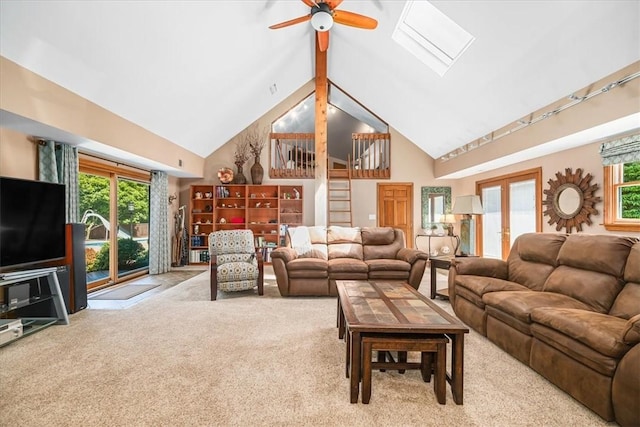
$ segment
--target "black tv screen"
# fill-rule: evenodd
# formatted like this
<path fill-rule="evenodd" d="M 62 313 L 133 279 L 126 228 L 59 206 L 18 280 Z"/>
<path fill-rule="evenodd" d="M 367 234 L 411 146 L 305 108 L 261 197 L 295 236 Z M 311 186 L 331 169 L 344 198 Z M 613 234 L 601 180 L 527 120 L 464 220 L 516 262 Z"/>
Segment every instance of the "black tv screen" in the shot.
<path fill-rule="evenodd" d="M 65 185 L 4 177 L 0 177 L 0 271 L 9 271 L 13 269 L 22 269 L 63 258 L 65 257 Z"/>

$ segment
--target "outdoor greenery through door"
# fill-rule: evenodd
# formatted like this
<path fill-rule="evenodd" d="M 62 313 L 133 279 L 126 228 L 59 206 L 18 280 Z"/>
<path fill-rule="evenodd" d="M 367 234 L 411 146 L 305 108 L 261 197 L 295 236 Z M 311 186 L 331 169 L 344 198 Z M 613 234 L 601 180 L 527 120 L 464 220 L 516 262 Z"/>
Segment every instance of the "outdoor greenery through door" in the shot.
<path fill-rule="evenodd" d="M 149 216 L 149 183 L 95 170 L 82 168 L 79 175 L 81 223 L 86 224 L 85 235 L 85 254 L 87 278 L 87 287 L 91 289 L 115 282 L 134 273 L 147 271 L 149 262 L 148 242 Z M 110 250 L 115 244 L 118 249 L 114 251 Z"/>

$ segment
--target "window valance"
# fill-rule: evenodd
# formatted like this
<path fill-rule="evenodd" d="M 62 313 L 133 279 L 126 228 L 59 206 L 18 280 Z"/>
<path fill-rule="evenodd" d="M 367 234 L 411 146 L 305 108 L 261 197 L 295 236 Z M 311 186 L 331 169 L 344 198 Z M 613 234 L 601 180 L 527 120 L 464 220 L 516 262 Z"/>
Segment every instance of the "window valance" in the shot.
<path fill-rule="evenodd" d="M 603 143 L 600 148 L 600 152 L 604 166 L 623 163 L 640 162 L 640 134 L 636 134 L 619 139 Z"/>

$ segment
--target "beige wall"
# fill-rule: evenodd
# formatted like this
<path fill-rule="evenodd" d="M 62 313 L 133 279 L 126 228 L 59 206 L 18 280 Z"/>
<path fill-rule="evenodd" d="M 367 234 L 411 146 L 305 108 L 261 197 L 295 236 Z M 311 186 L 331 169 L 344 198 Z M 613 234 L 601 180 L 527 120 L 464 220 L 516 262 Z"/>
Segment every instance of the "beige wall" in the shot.
<path fill-rule="evenodd" d="M 420 199 L 422 186 L 433 186 L 450 185 L 455 181 L 434 179 L 433 159 L 395 130 L 391 128 L 391 167 L 392 175 L 390 180 L 385 182 L 414 182 L 413 212 L 414 224 L 414 236 L 407 236 L 413 243 L 415 234 L 421 232 L 421 206 Z M 354 225 L 363 226 L 376 226 L 377 220 L 369 220 L 369 214 L 377 215 L 377 186 L 378 180 L 359 180 L 352 180 L 352 212 Z M 218 183 L 217 170 L 224 167 L 236 168 L 233 164 L 234 145 L 233 141 L 229 141 L 205 159 L 204 180 L 181 180 L 181 201 L 188 203 L 188 185 L 204 182 L 213 184 Z M 264 184 L 273 184 L 286 185 L 292 183 L 303 183 L 304 201 L 304 224 L 314 225 L 315 204 L 314 200 L 315 182 L 312 178 L 298 181 L 288 180 L 273 180 L 268 177 L 268 169 L 269 161 L 268 148 L 264 148 L 261 157 L 261 163 L 265 168 Z M 315 90 L 314 82 L 310 81 L 305 85 L 257 121 L 259 127 L 269 126 L 278 118 Z M 249 171 L 254 160 L 250 160 L 244 168 L 244 175 L 250 179 Z M 326 209 L 325 205 L 319 209 Z"/>
<path fill-rule="evenodd" d="M 515 164 L 507 167 L 458 180 L 455 186 L 455 194 L 475 194 L 475 183 L 479 181 L 528 169 L 542 167 L 542 191 L 549 188 L 548 179 L 556 179 L 556 172 L 564 173 L 566 168 L 571 168 L 574 172 L 580 167 L 583 171 L 583 178 L 589 172 L 592 176 L 591 185 L 596 184 L 600 187 L 595 194 L 604 200 L 603 166 L 599 152 L 600 143 L 596 142 L 565 151 Z M 602 224 L 604 219 L 603 213 L 604 202 L 596 204 L 595 208 L 599 211 L 599 215 L 591 215 L 592 225 L 583 224 L 583 233 L 594 234 L 617 234 L 640 237 L 640 232 L 608 232 Z M 548 225 L 549 216 L 543 216 L 543 232 L 556 232 L 556 225 Z M 564 227 L 561 232 L 565 231 Z"/>
<path fill-rule="evenodd" d="M 593 176 L 592 183 L 598 183 L 600 189 L 596 194 L 603 198 L 603 171 L 598 151 L 600 143 L 592 143 L 588 145 L 461 179 L 453 180 L 437 179 L 434 160 L 401 134 L 391 128 L 392 149 L 391 154 L 391 165 L 392 175 L 390 181 L 366 180 L 352 180 L 352 210 L 354 226 L 375 226 L 378 221 L 369 219 L 370 214 L 377 214 L 377 205 L 376 194 L 378 182 L 414 182 L 413 215 L 414 236 L 406 236 L 414 243 L 416 234 L 421 234 L 421 186 L 452 186 L 452 202 L 457 195 L 474 194 L 476 181 L 536 167 L 542 166 L 543 176 L 543 189 L 547 187 L 547 182 L 558 171 L 563 171 L 567 167 L 575 169 L 580 168 Z M 205 180 L 181 180 L 182 199 L 188 204 L 188 185 L 198 182 L 218 183 L 216 173 L 220 167 L 233 167 L 234 142 L 228 142 L 205 160 Z M 313 82 L 310 82 L 256 122 L 261 126 L 270 126 L 271 122 L 283 114 L 314 90 Z M 314 179 L 301 180 L 304 187 L 305 209 L 304 224 L 313 225 L 315 208 L 313 199 Z M 583 225 L 583 233 L 609 233 L 602 225 L 602 217 L 603 202 L 597 206 L 601 214 L 592 217 L 593 225 Z M 286 184 L 297 181 L 281 180 L 270 180 L 265 167 L 265 176 L 264 183 Z M 543 231 L 555 232 L 555 226 L 548 225 L 546 216 L 543 220 Z M 263 166 L 270 164 L 266 148 L 262 153 L 261 162 Z M 432 248 L 451 243 L 443 240 L 433 239 Z M 254 163 L 251 159 L 244 169 L 244 174 L 249 178 L 249 168 Z M 419 239 L 418 246 L 422 249 L 426 249 L 426 239 Z M 555 125 L 560 127 L 559 132 L 565 132 L 561 121 Z M 640 233 L 623 233 L 627 235 L 640 235 Z M 459 231 L 459 222 L 454 228 Z M 497 142 L 492 149 L 499 147 Z"/>
<path fill-rule="evenodd" d="M 165 164 L 171 164 L 178 157 L 187 158 L 184 169 L 202 175 L 203 179 L 179 179 L 171 177 L 169 193 L 178 195 L 180 199 L 169 207 L 172 219 L 179 206 L 189 204 L 189 185 L 202 182 L 218 184 L 217 171 L 223 167 L 234 167 L 233 162 L 234 143 L 229 141 L 204 160 L 190 153 L 175 152 L 182 149 L 69 92 L 5 59 L 0 57 L 1 108 L 34 120 L 111 145 Z M 563 171 L 565 167 L 580 168 L 594 176 L 594 181 L 602 187 L 602 169 L 597 151 L 597 143 L 458 180 L 435 179 L 443 173 L 437 169 L 439 164 L 395 130 L 391 129 L 392 150 L 391 155 L 392 177 L 388 182 L 414 182 L 413 217 L 414 236 L 407 236 L 412 242 L 421 229 L 421 186 L 451 186 L 453 200 L 458 195 L 475 193 L 475 181 L 543 165 L 543 183 L 559 171 Z M 36 148 L 24 134 L 0 127 L 0 175 L 33 179 L 37 177 Z M 354 180 L 352 196 L 354 225 L 375 226 L 377 221 L 368 219 L 370 214 L 376 214 L 376 198 L 377 180 Z M 314 198 L 315 180 L 272 180 L 268 177 L 269 151 L 266 147 L 261 154 L 261 163 L 265 169 L 264 184 L 302 184 L 304 195 L 304 224 L 314 224 L 315 212 Z M 528 145 L 547 141 L 549 135 L 573 130 L 580 117 L 565 122 L 564 113 L 546 121 L 533 134 L 517 133 L 512 137 L 523 137 Z M 272 122 L 314 91 L 314 82 L 310 81 L 257 121 L 259 128 L 270 126 Z M 487 160 L 479 156 L 484 149 L 491 151 L 489 158 L 497 156 L 501 145 L 509 146 L 507 136 L 499 142 L 489 144 L 463 157 L 472 162 Z M 595 224 L 585 227 L 586 233 L 605 233 L 601 214 L 592 218 Z M 638 110 L 639 91 L 634 85 L 622 101 L 626 107 L 634 102 Z M 249 178 L 253 158 L 244 166 L 244 174 Z M 467 165 L 456 159 L 449 163 L 454 169 Z M 595 101 L 600 107 L 610 110 L 609 102 Z M 543 220 L 545 231 L 556 231 Z M 593 117 L 598 112 L 589 112 L 588 116 Z M 574 112 L 580 112 L 576 106 Z"/>
<path fill-rule="evenodd" d="M 235 144 L 232 138 L 204 160 L 204 170 L 203 179 L 180 179 L 180 199 L 182 204 L 189 204 L 189 186 L 197 183 L 218 184 L 217 171 L 225 166 L 236 172 L 236 167 L 233 162 L 234 158 Z M 285 180 L 279 179 L 273 180 L 268 177 L 268 169 L 270 164 L 269 147 L 268 145 L 262 150 L 260 162 L 264 169 L 263 184 L 287 185 L 292 184 L 301 184 L 303 188 L 304 209 L 303 222 L 308 225 L 312 225 L 314 220 L 314 198 L 315 184 L 313 179 L 297 180 Z M 267 126 L 270 130 L 272 122 L 292 108 L 299 102 L 315 90 L 314 81 L 309 81 L 293 94 L 256 121 L 259 130 Z M 250 169 L 255 160 L 251 157 L 243 169 L 243 173 L 250 183 Z"/>
<path fill-rule="evenodd" d="M 453 184 L 454 180 L 438 180 L 434 178 L 433 159 L 409 140 L 392 128 L 390 131 L 391 135 L 391 177 L 390 181 L 368 180 L 352 180 L 352 209 L 354 225 L 363 226 L 377 226 L 377 220 L 369 220 L 369 214 L 377 214 L 377 183 L 413 182 L 413 224 L 414 236 L 406 236 L 413 242 L 415 235 L 421 233 L 421 186 L 449 186 Z"/>
<path fill-rule="evenodd" d="M 0 176 L 4 176 L 34 180 L 38 178 L 37 163 L 37 146 L 28 140 L 27 135 L 5 128 L 0 127 Z"/>
<path fill-rule="evenodd" d="M 110 112 L 18 65 L 0 56 L 0 109 L 33 120 L 79 137 L 101 143 L 184 171 L 195 176 L 201 176 L 204 163 L 203 158 Z M 183 166 L 178 166 L 178 159 L 183 160 Z M 48 135 L 36 135 L 44 138 Z"/>
<path fill-rule="evenodd" d="M 37 154 L 37 145 L 28 140 L 28 135 L 5 128 L 0 128 L 0 176 L 4 176 L 25 179 L 38 180 Z M 179 201 L 174 201 L 170 206 L 168 203 L 169 227 L 169 234 L 173 235 L 174 220 L 176 212 L 180 206 Z M 178 194 L 180 186 L 178 178 L 169 175 L 168 194 Z"/>

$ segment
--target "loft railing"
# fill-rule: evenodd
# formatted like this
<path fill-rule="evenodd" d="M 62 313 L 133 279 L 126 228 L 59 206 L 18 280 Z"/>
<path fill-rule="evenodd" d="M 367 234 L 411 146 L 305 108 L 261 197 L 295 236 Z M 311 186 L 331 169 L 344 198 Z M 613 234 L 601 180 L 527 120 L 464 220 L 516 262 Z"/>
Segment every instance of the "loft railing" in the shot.
<path fill-rule="evenodd" d="M 367 133 L 352 133 L 352 170 L 351 174 L 353 179 L 361 178 L 390 179 L 390 134 L 386 133 L 381 134 Z"/>
<path fill-rule="evenodd" d="M 273 133 L 270 135 L 271 141 L 271 164 L 269 176 L 272 178 L 314 178 L 315 174 L 315 146 L 314 142 L 315 136 L 313 133 Z"/>
<path fill-rule="evenodd" d="M 302 179 L 315 177 L 315 135 L 311 133 L 270 133 L 271 146 L 270 148 L 271 156 L 269 172 L 270 179 L 286 179 L 297 178 Z M 352 179 L 390 179 L 390 134 L 353 133 L 352 138 L 352 153 L 347 161 L 346 168 L 350 170 Z"/>

